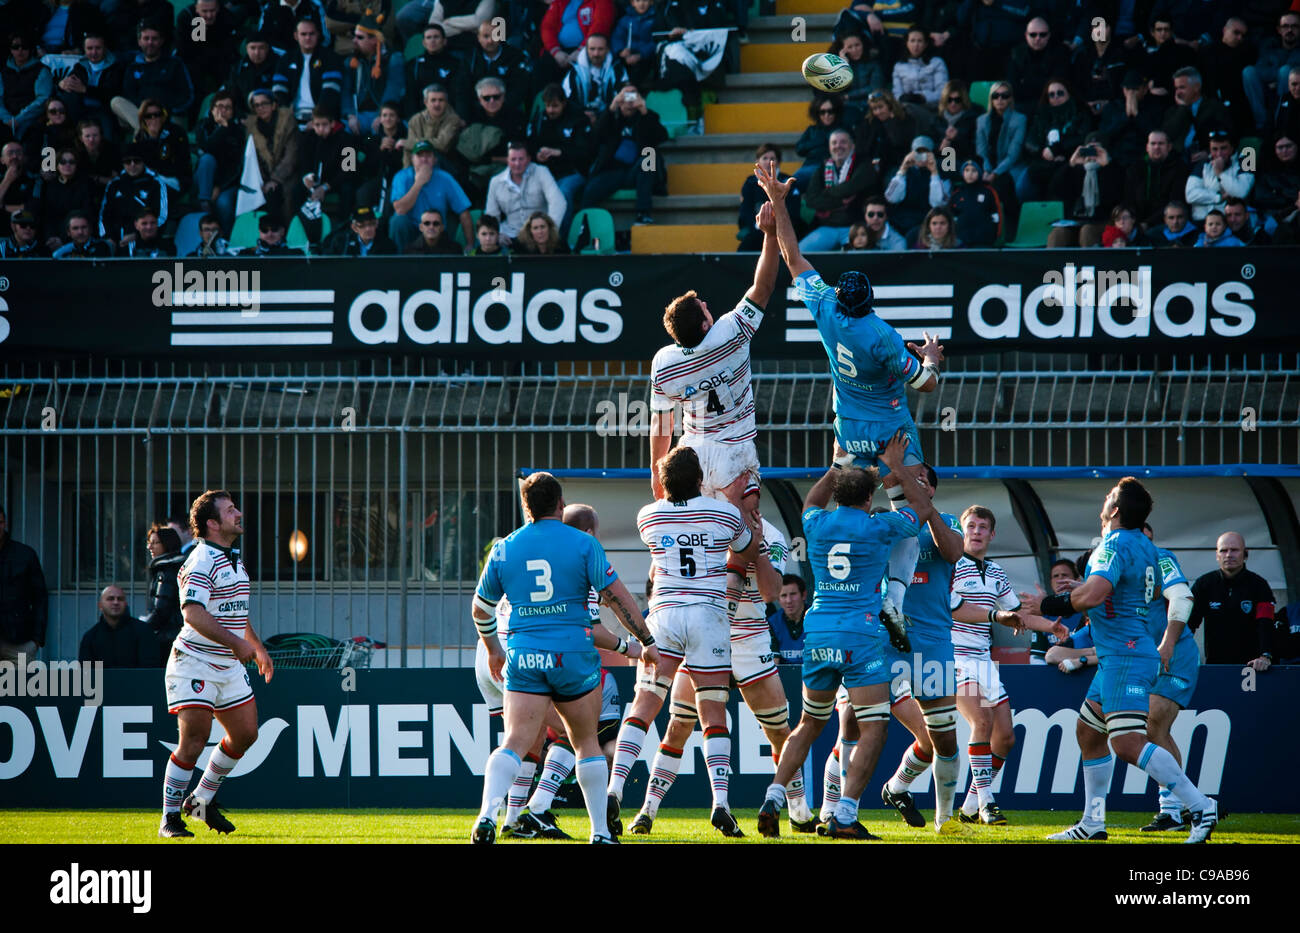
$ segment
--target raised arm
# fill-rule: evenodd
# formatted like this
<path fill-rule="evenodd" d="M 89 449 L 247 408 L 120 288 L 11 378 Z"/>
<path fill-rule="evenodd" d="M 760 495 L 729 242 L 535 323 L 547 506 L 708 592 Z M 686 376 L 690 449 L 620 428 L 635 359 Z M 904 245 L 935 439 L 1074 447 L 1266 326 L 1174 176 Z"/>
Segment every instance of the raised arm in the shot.
<path fill-rule="evenodd" d="M 804 512 L 811 508 L 824 509 L 829 502 L 833 492 L 835 477 L 838 470 L 831 468 L 814 485 L 807 494 L 803 503 Z"/>
<path fill-rule="evenodd" d="M 664 499 L 666 494 L 658 474 L 658 465 L 668 453 L 671 446 L 674 424 L 674 415 L 671 411 L 657 412 L 651 414 L 650 439 L 651 479 L 652 493 L 656 499 Z"/>
<path fill-rule="evenodd" d="M 654 639 L 632 597 L 621 579 L 617 579 L 600 593 L 601 602 L 613 611 L 620 624 L 643 645 L 641 660 L 646 666 L 656 666 L 660 660 Z"/>
<path fill-rule="evenodd" d="M 755 175 L 760 185 L 767 194 L 772 206 L 780 252 L 793 278 L 813 268 L 801 255 L 798 242 L 786 203 L 786 198 L 793 187 L 794 179 L 792 178 L 783 183 L 779 181 L 775 165 L 770 169 L 762 163 L 756 163 Z"/>
<path fill-rule="evenodd" d="M 769 202 L 763 204 L 757 216 L 757 226 L 764 232 L 764 240 L 760 257 L 756 265 L 753 284 L 744 297 L 760 307 L 765 307 L 775 288 L 780 259 L 780 251 L 777 238 L 777 229 L 772 206 Z"/>

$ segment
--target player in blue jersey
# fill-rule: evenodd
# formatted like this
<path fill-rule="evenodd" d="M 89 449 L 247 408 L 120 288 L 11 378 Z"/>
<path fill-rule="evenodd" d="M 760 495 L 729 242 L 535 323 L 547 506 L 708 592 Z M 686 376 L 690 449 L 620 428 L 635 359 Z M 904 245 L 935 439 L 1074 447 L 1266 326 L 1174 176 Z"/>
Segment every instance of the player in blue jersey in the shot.
<path fill-rule="evenodd" d="M 777 771 L 759 812 L 758 829 L 763 836 L 779 836 L 780 810 L 785 801 L 784 787 L 802 766 L 812 742 L 823 729 L 834 708 L 836 689 L 844 683 L 862 736 L 848 764 L 842 795 L 832 819 L 818 827 L 819 834 L 835 838 L 875 839 L 857 820 L 858 800 L 871 775 L 884 742 L 889 714 L 889 637 L 879 620 L 882 580 L 892 544 L 900 538 L 916 537 L 934 509 L 923 487 L 909 476 L 903 482 L 908 508 L 871 515 L 871 499 L 879 477 L 874 469 L 835 467 L 819 480 L 806 497 L 802 519 L 808 558 L 814 573 L 814 602 L 805 619 L 805 643 L 803 661 L 803 710 L 801 720 L 786 742 Z M 891 470 L 900 470 L 910 438 L 900 430 L 880 454 Z M 839 507 L 832 512 L 824 509 L 833 495 Z"/>
<path fill-rule="evenodd" d="M 1043 615 L 1062 616 L 1087 610 L 1099 664 L 1093 688 L 1081 708 L 1076 732 L 1083 758 L 1085 805 L 1080 822 L 1047 838 L 1062 841 L 1106 840 L 1105 801 L 1114 767 L 1108 744 L 1121 759 L 1142 769 L 1181 800 L 1192 812 L 1188 842 L 1207 842 L 1217 822 L 1216 802 L 1200 792 L 1168 751 L 1148 739 L 1149 697 L 1155 686 L 1162 661 L 1149 629 L 1160 594 L 1160 559 L 1154 546 L 1140 531 L 1152 508 L 1151 495 L 1135 477 L 1124 477 L 1108 494 L 1101 509 L 1102 539 L 1089 559 L 1087 579 L 1072 591 L 1043 598 L 1040 605 L 1027 607 Z"/>
<path fill-rule="evenodd" d="M 912 440 L 901 467 L 910 479 L 925 473 L 920 439 L 906 401 L 905 385 L 927 393 L 937 388 L 944 349 L 927 332 L 924 344 L 905 344 L 897 331 L 873 312 L 873 291 L 865 274 L 854 270 L 842 274 L 833 290 L 801 254 L 785 201 L 793 181 L 780 182 L 769 166 L 760 162 L 755 165 L 755 176 L 772 203 L 779 246 L 800 297 L 813 316 L 829 360 L 834 389 L 835 436 L 844 452 L 841 463 L 878 466 L 892 507 L 900 508 L 906 500 L 899 477 L 879 455 L 884 446 L 900 429 Z M 900 609 L 917 562 L 918 542 L 912 537 L 896 544 L 890 556 L 888 592 L 882 596 L 882 615 L 896 647 L 906 652 L 906 622 Z"/>
<path fill-rule="evenodd" d="M 553 700 L 579 758 L 575 771 L 587 805 L 594 843 L 617 843 L 606 826 L 604 792 L 609 769 L 596 737 L 601 700 L 599 656 L 593 642 L 588 596 L 593 587 L 625 628 L 643 644 L 642 665 L 654 666 L 659 654 L 633 600 L 594 537 L 562 523 L 565 505 L 559 482 L 548 473 L 534 473 L 521 484 L 522 507 L 530 521 L 494 546 L 474 594 L 472 615 L 488 653 L 491 675 L 499 679 L 505 668 L 505 741 L 489 758 L 485 774 L 483 804 L 470 839 L 477 844 L 495 842 L 497 814 Z M 495 605 L 505 595 L 512 604 L 511 628 L 505 652 L 496 637 Z"/>

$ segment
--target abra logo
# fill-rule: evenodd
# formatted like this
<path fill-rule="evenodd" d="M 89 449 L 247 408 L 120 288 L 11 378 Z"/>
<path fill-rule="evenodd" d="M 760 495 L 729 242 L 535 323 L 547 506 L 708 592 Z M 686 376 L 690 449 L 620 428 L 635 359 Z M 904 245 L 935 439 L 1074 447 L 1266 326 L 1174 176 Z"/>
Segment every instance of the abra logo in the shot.
<path fill-rule="evenodd" d="M 523 653 L 518 656 L 516 664 L 521 669 L 541 670 L 552 669 L 557 666 L 560 655 L 552 655 L 548 653 Z"/>
<path fill-rule="evenodd" d="M 494 345 L 521 344 L 527 341 L 545 344 L 610 343 L 622 334 L 621 297 L 608 287 L 586 290 L 545 288 L 528 298 L 524 273 L 511 274 L 509 288 L 502 288 L 502 276 L 493 281 L 498 287 L 475 294 L 471 289 L 471 273 L 441 273 L 437 289 L 421 289 L 404 298 L 397 289 L 363 291 L 350 304 L 347 321 L 353 337 L 365 345 L 400 343 L 402 336 L 419 345 L 484 343 Z"/>

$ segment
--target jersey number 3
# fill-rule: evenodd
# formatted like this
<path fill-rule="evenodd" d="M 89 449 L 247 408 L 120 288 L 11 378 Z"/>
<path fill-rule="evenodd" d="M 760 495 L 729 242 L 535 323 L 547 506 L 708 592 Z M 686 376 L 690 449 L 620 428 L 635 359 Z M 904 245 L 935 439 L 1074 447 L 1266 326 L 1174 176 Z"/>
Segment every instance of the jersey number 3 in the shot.
<path fill-rule="evenodd" d="M 530 560 L 526 562 L 526 569 L 537 573 L 536 581 L 537 589 L 530 593 L 530 601 L 535 603 L 548 601 L 553 595 L 554 591 L 551 579 L 551 566 L 547 560 Z"/>

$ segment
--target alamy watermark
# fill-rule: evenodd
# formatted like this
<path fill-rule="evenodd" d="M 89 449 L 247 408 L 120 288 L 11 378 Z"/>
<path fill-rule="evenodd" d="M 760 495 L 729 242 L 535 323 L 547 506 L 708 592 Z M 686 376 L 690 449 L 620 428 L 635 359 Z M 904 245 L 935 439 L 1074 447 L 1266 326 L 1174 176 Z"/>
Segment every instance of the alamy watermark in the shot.
<path fill-rule="evenodd" d="M 0 661 L 0 698 L 19 697 L 39 697 L 43 698 L 80 697 L 85 699 L 85 706 L 100 706 L 103 700 L 104 666 L 102 662 L 60 661 L 44 662 L 37 659 L 28 660 L 26 654 L 19 653 L 16 661 Z"/>
<path fill-rule="evenodd" d="M 258 269 L 220 270 L 206 266 L 186 269 L 183 263 L 177 262 L 169 269 L 159 269 L 153 273 L 151 280 L 154 287 L 151 300 L 154 307 L 223 307 L 238 308 L 248 317 L 260 312 L 261 275 Z"/>

